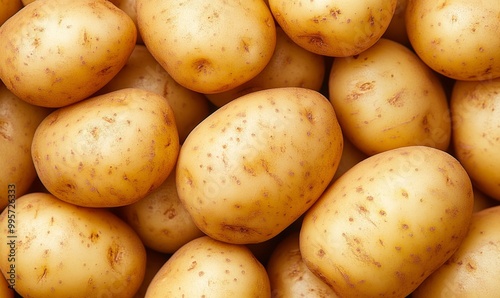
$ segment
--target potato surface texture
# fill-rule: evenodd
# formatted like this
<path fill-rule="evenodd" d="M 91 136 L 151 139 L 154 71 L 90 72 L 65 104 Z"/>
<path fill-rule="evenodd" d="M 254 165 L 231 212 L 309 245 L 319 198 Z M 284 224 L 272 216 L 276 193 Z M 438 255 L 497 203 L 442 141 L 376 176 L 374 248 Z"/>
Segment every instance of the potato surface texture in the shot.
<path fill-rule="evenodd" d="M 155 93 L 140 89 L 128 88 L 108 93 L 56 110 L 44 119 L 37 129 L 32 144 L 32 156 L 38 176 L 46 189 L 60 199 L 80 206 L 97 207 L 114 207 L 127 205 L 136 202 L 163 183 L 175 166 L 179 150 L 179 138 L 172 110 L 165 98 Z"/>
<path fill-rule="evenodd" d="M 340 297 L 404 297 L 408 295 L 456 251 L 467 233 L 473 210 L 473 194 L 471 182 L 465 171 L 458 161 L 446 152 L 426 146 L 410 146 L 386 151 L 365 159 L 354 166 L 331 185 L 312 208 L 305 215 L 300 232 L 300 249 L 305 263 L 311 270 L 331 286 Z"/>
<path fill-rule="evenodd" d="M 10 90 L 20 98 L 32 104 L 47 107 L 62 107 L 89 97 L 116 75 L 126 62 L 136 43 L 137 30 L 133 22 L 127 14 L 106 0 L 77 0 L 73 1 L 57 0 L 38 0 L 23 8 L 0 27 L 0 47 L 3 52 L 0 59 L 0 78 Z"/>
<path fill-rule="evenodd" d="M 177 169 L 177 188 L 179 197 L 199 228 L 208 235 L 216 239 L 233 243 L 259 243 L 274 237 L 299 217 L 315 202 L 331 180 L 338 166 L 343 146 L 342 134 L 332 106 L 320 93 L 307 89 L 290 87 L 257 91 L 235 99 L 210 115 L 193 130 L 184 143 L 180 151 Z"/>
<path fill-rule="evenodd" d="M 146 260 L 146 254 L 144 246 L 133 230 L 110 211 L 102 209 L 79 207 L 59 200 L 49 193 L 31 193 L 18 198 L 16 205 L 16 218 L 19 223 L 16 227 L 16 237 L 15 268 L 16 273 L 15 290 L 24 298 L 37 297 L 67 298 L 76 297 L 112 297 L 121 298 L 132 297 L 139 288 L 144 277 Z M 4 276 L 12 263 L 7 260 L 9 245 L 1 245 L 0 255 L 5 256 L 0 259 L 0 268 Z M 8 212 L 4 211 L 0 216 L 1 229 L 0 236 L 3 242 L 9 241 L 7 228 Z"/>

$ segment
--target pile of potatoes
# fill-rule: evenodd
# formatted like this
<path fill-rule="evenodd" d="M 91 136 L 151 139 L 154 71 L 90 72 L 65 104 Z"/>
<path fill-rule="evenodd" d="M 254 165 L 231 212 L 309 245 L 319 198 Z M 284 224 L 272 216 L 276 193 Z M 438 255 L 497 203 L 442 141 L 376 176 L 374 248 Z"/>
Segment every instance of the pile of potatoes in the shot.
<path fill-rule="evenodd" d="M 6 297 L 310 297 L 494 297 L 500 289 L 496 278 L 500 272 L 500 105 L 500 4 L 486 1 L 376 0 L 337 1 L 219 0 L 0 0 L 0 209 L 0 297 Z"/>

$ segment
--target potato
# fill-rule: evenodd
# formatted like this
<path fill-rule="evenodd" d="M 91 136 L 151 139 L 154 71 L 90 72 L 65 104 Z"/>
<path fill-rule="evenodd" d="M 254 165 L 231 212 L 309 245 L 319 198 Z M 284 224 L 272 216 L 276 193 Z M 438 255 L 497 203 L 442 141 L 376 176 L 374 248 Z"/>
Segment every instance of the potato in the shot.
<path fill-rule="evenodd" d="M 4 277 L 3 275 L 1 276 L 0 277 L 0 297 L 5 298 L 14 298 L 14 291 L 10 286 L 10 285 Z"/>
<path fill-rule="evenodd" d="M 324 96 L 314 90 L 292 87 L 286 87 L 258 91 L 239 97 L 214 112 L 196 127 L 187 138 L 180 150 L 176 176 L 179 197 L 196 224 L 204 233 L 218 240 L 240 244 L 260 243 L 274 237 L 297 219 L 315 202 L 331 180 L 338 166 L 343 146 L 342 134 L 332 106 Z"/>
<path fill-rule="evenodd" d="M 179 141 L 173 112 L 165 98 L 157 94 L 141 89 L 127 88 L 94 97 L 66 107 L 60 108 L 46 117 L 38 127 L 33 138 L 32 147 L 32 156 L 39 179 L 49 191 L 61 200 L 81 206 L 96 207 L 116 207 L 131 204 L 144 197 L 163 183 L 175 166 L 179 150 Z"/>
<path fill-rule="evenodd" d="M 388 39 L 395 41 L 407 47 L 411 47 L 411 44 L 409 40 L 406 28 L 406 9 L 408 0 L 397 0 L 396 8 L 390 23 L 388 27 L 384 33 L 382 37 Z"/>
<path fill-rule="evenodd" d="M 160 65 L 149 52 L 147 48 L 143 45 L 136 45 L 126 64 L 114 78 L 99 91 L 99 94 L 110 92 L 125 88 L 139 88 L 160 94 L 166 98 L 172 108 L 181 143 L 183 142 L 192 129 L 210 114 L 210 107 L 207 98 L 203 95 L 186 88 L 178 84 Z"/>
<path fill-rule="evenodd" d="M 21 0 L 0 0 L 0 26 L 8 19 L 16 13 L 22 8 L 23 8 L 23 4 Z"/>
<path fill-rule="evenodd" d="M 311 297 L 325 298 L 328 297 L 338 297 L 330 286 L 313 274 L 303 262 L 299 246 L 299 232 L 293 232 L 285 237 L 274 250 L 267 265 L 267 270 L 271 286 L 272 296 L 276 298 Z"/>
<path fill-rule="evenodd" d="M 300 233 L 300 250 L 304 261 L 310 270 L 331 286 L 340 297 L 404 297 L 408 295 L 455 252 L 465 237 L 470 223 L 473 210 L 473 195 L 472 184 L 465 170 L 455 158 L 443 151 L 428 146 L 409 146 L 390 150 L 368 157 L 354 166 L 331 185 L 305 215 Z"/>
<path fill-rule="evenodd" d="M 111 212 L 103 209 L 79 207 L 59 200 L 50 194 L 40 193 L 31 193 L 18 198 L 16 202 L 15 223 L 14 234 L 10 232 L 8 226 L 9 215 L 13 214 L 4 210 L 0 216 L 0 236 L 4 245 L 0 245 L 0 255 L 5 257 L 0 258 L 0 268 L 3 274 L 10 277 L 9 270 L 15 269 L 15 289 L 23 297 L 65 297 L 132 297 L 139 287 L 144 277 L 146 259 L 145 248 L 133 230 Z M 7 238 L 15 234 L 16 238 Z M 10 253 L 12 258 L 6 258 Z"/>
<path fill-rule="evenodd" d="M 137 29 L 138 26 L 137 19 L 137 17 L 136 0 L 110 0 L 112 3 L 120 9 L 124 11 L 133 21 Z M 137 38 L 136 43 L 139 44 L 143 44 L 143 41 L 139 31 L 137 30 Z"/>
<path fill-rule="evenodd" d="M 277 22 L 292 40 L 302 47 L 314 53 L 326 56 L 339 57 L 345 57 L 359 54 L 376 43 L 386 30 L 389 25 L 395 11 L 397 0 L 378 0 L 338 1 L 325 0 L 315 1 L 291 1 L 269 0 L 269 6 Z"/>
<path fill-rule="evenodd" d="M 146 246 L 159 252 L 166 253 L 173 253 L 183 245 L 194 239 L 204 235 L 197 227 L 182 204 L 177 194 L 175 178 L 175 171 L 172 171 L 170 175 L 164 183 L 148 195 L 137 202 L 118 209 L 119 214 L 137 233 Z"/>
<path fill-rule="evenodd" d="M 464 166 L 476 187 L 487 195 L 497 200 L 500 200 L 500 171 L 498 171 L 500 164 L 500 94 L 500 78 L 497 79 L 477 82 L 471 81 L 457 81 L 454 86 L 450 104 L 453 122 L 453 145 L 456 157 Z"/>
<path fill-rule="evenodd" d="M 259 297 L 271 297 L 270 284 L 265 268 L 252 254 L 247 247 L 218 241 L 206 236 L 204 236 L 193 240 L 186 244 L 173 254 L 152 280 L 146 292 L 146 298 L 167 297 Z"/>
<path fill-rule="evenodd" d="M 62 107 L 87 98 L 107 83 L 125 64 L 136 42 L 137 31 L 133 22 L 127 14 L 106 0 L 77 0 L 73 1 L 57 0 L 37 0 L 18 12 L 0 27 L 0 47 L 3 51 L 0 61 L 0 78 L 10 90 L 20 98 L 32 104 L 47 107 Z"/>
<path fill-rule="evenodd" d="M 443 87 L 438 77 L 415 54 L 405 47 L 393 41 L 381 38 L 374 46 L 355 57 L 335 59 L 330 72 L 329 83 L 329 98 L 334 107 L 344 134 L 354 145 L 367 155 L 371 155 L 403 146 L 418 145 L 424 145 L 444 150 L 449 146 L 451 134 L 451 125 L 447 100 Z"/>
<path fill-rule="evenodd" d="M 275 24 L 270 11 L 263 1 L 259 0 L 240 1 L 236 0 L 189 1 L 184 0 L 137 0 L 137 8 L 138 26 L 144 42 L 154 57 L 178 83 L 189 89 L 206 94 L 223 92 L 233 88 L 249 80 L 262 71 L 271 58 L 276 44 L 276 35 Z"/>
<path fill-rule="evenodd" d="M 140 288 L 135 294 L 134 298 L 144 298 L 148 288 L 151 282 L 154 277 L 169 258 L 170 255 L 158 252 L 154 250 L 150 249 L 146 249 L 147 258 L 146 263 L 146 269 L 144 278 Z"/>
<path fill-rule="evenodd" d="M 358 163 L 368 157 L 367 155 L 362 152 L 355 146 L 344 136 L 343 140 L 343 144 L 344 144 L 342 153 L 338 168 L 331 182 L 332 183 L 351 168 Z"/>
<path fill-rule="evenodd" d="M 407 33 L 412 46 L 421 59 L 434 70 L 448 77 L 458 80 L 482 80 L 500 77 L 500 36 L 498 32 L 498 23 L 500 19 L 500 2 L 484 0 L 479 1 L 455 0 L 444 1 L 424 0 L 408 0 L 406 16 L 406 23 Z"/>
<path fill-rule="evenodd" d="M 325 73 L 325 58 L 304 49 L 293 42 L 283 31 L 280 27 L 276 27 L 276 47 L 271 59 L 264 69 L 255 77 L 249 81 L 237 87 L 222 93 L 208 94 L 206 96 L 215 106 L 219 107 L 238 97 L 255 91 L 280 87 L 300 87 L 320 91 L 323 84 Z"/>
<path fill-rule="evenodd" d="M 474 213 L 468 234 L 454 255 L 442 266 L 424 281 L 412 294 L 413 298 L 424 297 L 495 297 L 499 294 L 500 286 L 497 279 L 500 274 L 500 206 L 496 206 Z"/>
<path fill-rule="evenodd" d="M 28 192 L 29 187 L 34 181 L 36 177 L 35 168 L 31 156 L 31 144 L 36 129 L 40 122 L 52 111 L 42 107 L 34 106 L 23 101 L 16 96 L 11 92 L 0 82 L 0 163 L 2 167 L 0 174 L 0 210 L 4 209 L 8 202 L 9 194 L 13 197 L 22 195 Z"/>

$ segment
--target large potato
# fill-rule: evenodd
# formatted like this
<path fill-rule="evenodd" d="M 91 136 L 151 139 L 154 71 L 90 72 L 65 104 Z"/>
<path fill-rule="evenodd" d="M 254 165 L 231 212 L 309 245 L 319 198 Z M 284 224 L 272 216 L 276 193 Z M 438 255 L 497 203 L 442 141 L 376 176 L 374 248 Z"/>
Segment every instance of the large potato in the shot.
<path fill-rule="evenodd" d="M 476 82 L 470 81 L 457 81 L 454 86 L 450 104 L 453 122 L 453 142 L 455 154 L 464 166 L 476 187 L 486 194 L 497 200 L 500 200 L 500 153 L 500 78 L 496 79 Z"/>
<path fill-rule="evenodd" d="M 153 278 L 146 292 L 146 298 L 180 297 L 249 297 L 262 298 L 271 297 L 269 280 L 265 268 L 252 254 L 248 248 L 242 245 L 231 244 L 215 240 L 207 236 L 203 236 L 189 242 L 174 253 Z"/>
<path fill-rule="evenodd" d="M 353 144 L 366 154 L 370 155 L 399 147 L 413 145 L 425 145 L 445 150 L 449 147 L 451 132 L 451 125 L 446 94 L 440 81 L 434 72 L 430 69 L 412 52 L 407 48 L 396 42 L 385 39 L 381 39 L 369 49 L 354 57 L 342 58 L 336 58 L 333 63 L 329 79 L 329 98 L 334 107 L 344 134 Z"/>
<path fill-rule="evenodd" d="M 89 97 L 116 75 L 126 62 L 136 42 L 137 31 L 133 22 L 127 14 L 106 0 L 37 0 L 24 8 L 3 24 L 0 28 L 0 48 L 2 52 L 0 59 L 0 78 L 10 90 L 20 98 L 32 104 L 47 107 L 62 107 Z"/>
<path fill-rule="evenodd" d="M 145 247 L 131 228 L 108 210 L 93 208 L 78 207 L 59 200 L 50 194 L 40 193 L 31 193 L 18 198 L 16 202 L 14 234 L 8 226 L 10 215 L 14 214 L 5 209 L 0 216 L 0 235 L 3 245 L 0 246 L 0 269 L 4 275 L 10 277 L 9 271 L 14 265 L 15 273 L 15 289 L 24 298 L 37 297 L 65 298 L 72 297 L 114 297 L 119 298 L 132 297 L 143 281 L 146 261 Z M 7 238 L 13 234 L 17 238 Z M 8 258 L 9 253 L 13 258 Z M 14 248 L 14 254 L 10 248 Z"/>
<path fill-rule="evenodd" d="M 293 1 L 269 0 L 269 6 L 277 22 L 294 42 L 310 51 L 324 56 L 345 57 L 358 54 L 372 46 L 383 35 L 390 23 L 396 8 L 397 0 L 375 0 L 335 1 L 329 0 L 305 1 L 299 0 Z"/>
<path fill-rule="evenodd" d="M 437 1 L 433 0 L 408 0 L 407 9 L 405 18 L 408 37 L 414 50 L 424 62 L 437 72 L 456 80 L 480 80 L 496 78 L 500 76 L 500 36 L 498 32 L 498 24 L 500 20 L 500 1 L 481 0 L 476 1 L 460 0 Z"/>
<path fill-rule="evenodd" d="M 317 199 L 331 180 L 338 166 L 343 146 L 342 134 L 333 109 L 327 99 L 319 93 L 310 89 L 288 87 L 257 91 L 238 98 L 220 108 L 208 117 L 193 130 L 181 148 L 177 168 L 177 188 L 179 197 L 197 225 L 204 233 L 216 239 L 233 243 L 256 243 L 265 241 L 275 236 L 302 215 Z"/>
<path fill-rule="evenodd" d="M 46 117 L 38 127 L 33 138 L 32 147 L 32 156 L 38 176 L 46 189 L 60 199 L 80 206 L 99 207 L 114 207 L 127 205 L 136 202 L 163 183 L 175 166 L 179 148 L 179 139 L 172 110 L 165 98 L 155 93 L 140 89 L 128 88 L 93 97 L 66 107 L 60 108 Z"/>
<path fill-rule="evenodd" d="M 458 248 L 467 233 L 473 210 L 473 192 L 471 182 L 466 172 L 457 160 L 444 151 L 424 146 L 409 146 L 383 152 L 365 159 L 354 166 L 331 185 L 316 203 L 305 215 L 300 233 L 300 248 L 305 264 L 318 276 L 330 285 L 340 297 L 405 297 L 420 285 L 428 276 L 442 265 Z"/>
<path fill-rule="evenodd" d="M 137 6 L 138 26 L 144 42 L 152 54 L 158 61 L 178 83 L 188 88 L 201 93 L 213 93 L 222 92 L 233 88 L 253 78 L 264 68 L 271 58 L 276 44 L 275 24 L 271 12 L 262 0 L 223 0 L 201 1 L 175 0 L 137 0 Z"/>

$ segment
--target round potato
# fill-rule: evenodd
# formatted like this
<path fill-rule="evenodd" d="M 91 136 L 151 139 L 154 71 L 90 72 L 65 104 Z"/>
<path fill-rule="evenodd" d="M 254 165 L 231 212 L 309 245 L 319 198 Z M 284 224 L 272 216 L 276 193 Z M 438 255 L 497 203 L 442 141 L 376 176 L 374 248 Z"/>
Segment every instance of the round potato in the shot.
<path fill-rule="evenodd" d="M 428 67 L 412 52 L 407 48 L 396 42 L 381 38 L 375 45 L 357 56 L 345 58 L 335 58 L 330 72 L 329 83 L 329 98 L 334 107 L 344 134 L 354 145 L 367 155 L 371 155 L 403 146 L 418 145 L 424 145 L 444 150 L 449 147 L 451 135 L 451 124 L 447 99 L 444 89 L 437 75 Z"/>
<path fill-rule="evenodd" d="M 292 40 L 302 47 L 312 52 L 320 55 L 336 57 L 345 57 L 359 54 L 373 45 L 383 35 L 390 23 L 396 8 L 397 0 L 376 0 L 336 1 L 329 0 L 309 1 L 291 1 L 269 0 L 269 6 L 277 22 Z"/>
<path fill-rule="evenodd" d="M 456 80 L 482 80 L 495 78 L 500 76 L 500 36 L 498 32 L 498 23 L 500 19 L 500 2 L 496 1 L 482 0 L 477 1 L 457 0 L 440 1 L 430 0 L 408 0 L 407 9 L 405 18 L 408 37 L 414 50 L 424 62 L 437 72 Z"/>
<path fill-rule="evenodd" d="M 343 146 L 342 134 L 332 106 L 324 96 L 315 91 L 303 88 L 287 87 L 253 92 L 233 100 L 210 115 L 193 130 L 181 148 L 178 160 L 176 176 L 179 197 L 198 227 L 206 234 L 216 239 L 232 243 L 245 244 L 263 242 L 275 236 L 296 220 L 315 202 L 331 180 L 338 166 Z"/>
<path fill-rule="evenodd" d="M 174 253 L 153 278 L 146 292 L 146 298 L 181 297 L 249 297 L 263 298 L 271 297 L 270 285 L 267 273 L 264 267 L 252 254 L 248 248 L 242 245 L 231 244 L 215 240 L 207 236 L 203 236 L 189 242 Z"/>
<path fill-rule="evenodd" d="M 0 26 L 8 19 L 16 13 L 22 8 L 23 8 L 23 4 L 21 0 L 0 0 Z"/>
<path fill-rule="evenodd" d="M 498 277 L 500 274 L 500 206 L 496 206 L 474 213 L 468 234 L 454 255 L 449 258 L 446 263 L 424 281 L 412 294 L 412 298 L 443 297 L 493 297 L 497 296 L 500 290 L 500 286 L 498 282 Z"/>
<path fill-rule="evenodd" d="M 141 285 L 144 277 L 146 258 L 145 248 L 139 238 L 130 227 L 108 210 L 103 209 L 78 207 L 57 199 L 53 195 L 44 193 L 31 193 L 20 197 L 16 201 L 14 233 L 11 232 L 8 224 L 12 218 L 12 213 L 5 209 L 0 215 L 0 235 L 3 245 L 0 246 L 0 269 L 4 275 L 10 277 L 9 269 L 15 271 L 15 289 L 24 298 L 37 297 L 115 297 L 119 298 L 132 297 Z M 8 238 L 14 234 L 15 238 Z"/>
<path fill-rule="evenodd" d="M 106 0 L 77 0 L 73 1 L 57 0 L 38 0 L 23 8 L 0 27 L 0 47 L 3 51 L 0 60 L 0 78 L 10 90 L 20 98 L 32 104 L 47 107 L 62 107 L 82 100 L 92 95 L 116 75 L 126 62 L 136 42 L 137 31 L 133 22 L 127 14 Z"/>
<path fill-rule="evenodd" d="M 456 251 L 467 234 L 473 210 L 473 192 L 471 182 L 465 170 L 457 160 L 446 152 L 426 146 L 409 146 L 390 150 L 368 157 L 351 168 L 328 188 L 317 202 L 305 215 L 300 232 L 300 250 L 304 261 L 310 270 L 331 286 L 340 297 L 405 297 L 418 287 L 428 276 L 436 270 Z"/>
<path fill-rule="evenodd" d="M 139 29 L 145 44 L 156 59 L 178 83 L 189 89 L 206 94 L 223 92 L 233 88 L 255 77 L 267 64 L 271 59 L 276 43 L 276 34 L 275 25 L 271 12 L 262 0 L 223 0 L 201 1 L 175 0 L 137 0 L 137 12 Z"/>
<path fill-rule="evenodd" d="M 49 109 L 32 105 L 25 102 L 20 99 L 11 92 L 0 82 L 0 163 L 2 166 L 0 173 L 0 189 L 5 190 L 0 193 L 0 210 L 4 209 L 8 202 L 8 198 L 9 194 L 19 196 L 26 194 L 36 177 L 36 173 L 31 156 L 31 145 L 35 131 L 40 122 L 52 111 Z M 6 190 L 12 190 L 11 194 Z"/>
<path fill-rule="evenodd" d="M 500 201 L 500 157 L 499 153 L 500 149 L 500 78 L 497 79 L 477 82 L 471 81 L 457 81 L 454 86 L 451 99 L 450 105 L 453 122 L 453 137 L 454 151 L 456 156 L 464 166 L 476 187 L 489 196 Z"/>
<path fill-rule="evenodd" d="M 140 89 L 128 88 L 97 96 L 54 111 L 40 123 L 33 138 L 32 147 L 32 156 L 39 179 L 50 192 L 60 199 L 80 206 L 97 207 L 114 207 L 127 205 L 138 201 L 163 183 L 175 166 L 179 150 L 179 141 L 173 112 L 165 98 L 155 93 Z"/>

